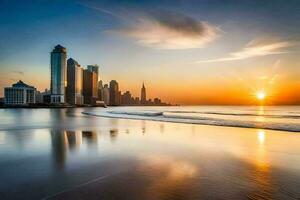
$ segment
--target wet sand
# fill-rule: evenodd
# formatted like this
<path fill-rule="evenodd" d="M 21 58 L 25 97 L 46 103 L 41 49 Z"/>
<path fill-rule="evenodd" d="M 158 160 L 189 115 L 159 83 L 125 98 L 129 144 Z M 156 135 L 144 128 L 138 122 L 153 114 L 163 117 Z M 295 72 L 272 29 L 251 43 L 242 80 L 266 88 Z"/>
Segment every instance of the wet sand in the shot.
<path fill-rule="evenodd" d="M 105 118 L 81 115 L 82 111 L 93 111 L 100 108 L 74 108 L 70 109 L 0 109 L 0 199 L 152 199 L 282 199 L 295 199 L 300 198 L 300 133 L 246 128 L 240 128 L 160 122 L 137 120 Z"/>

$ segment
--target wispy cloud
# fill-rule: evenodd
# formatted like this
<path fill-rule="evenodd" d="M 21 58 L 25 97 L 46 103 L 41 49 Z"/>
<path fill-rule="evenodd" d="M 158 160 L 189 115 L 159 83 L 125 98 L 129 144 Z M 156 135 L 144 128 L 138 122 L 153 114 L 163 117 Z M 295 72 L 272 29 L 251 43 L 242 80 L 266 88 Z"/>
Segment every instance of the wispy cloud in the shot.
<path fill-rule="evenodd" d="M 12 70 L 11 72 L 15 74 L 22 75 L 24 75 L 24 72 L 19 70 Z"/>
<path fill-rule="evenodd" d="M 127 19 L 117 12 L 114 12 L 110 10 L 102 8 L 102 7 L 96 5 L 91 2 L 90 2 L 82 1 L 84 2 L 80 2 L 79 4 L 86 7 L 94 10 L 104 14 L 109 15 L 113 17 L 117 18 L 124 21 L 127 21 Z"/>
<path fill-rule="evenodd" d="M 247 44 L 244 48 L 239 51 L 231 53 L 226 57 L 219 58 L 207 60 L 198 61 L 195 63 L 202 63 L 217 62 L 232 61 L 245 59 L 255 57 L 280 54 L 290 53 L 286 49 L 289 47 L 295 46 L 297 44 L 296 42 L 288 41 L 282 41 L 271 38 L 267 39 L 263 39 L 253 40 Z"/>
<path fill-rule="evenodd" d="M 149 47 L 160 49 L 178 49 L 201 48 L 205 47 L 209 43 L 216 39 L 220 33 L 220 29 L 212 25 L 207 22 L 198 20 L 190 16 L 178 13 L 167 11 L 156 11 L 154 12 L 147 12 L 134 17 L 131 24 L 121 28 L 116 29 L 111 31 L 119 34 L 123 36 L 129 37 L 135 39 L 138 44 Z"/>

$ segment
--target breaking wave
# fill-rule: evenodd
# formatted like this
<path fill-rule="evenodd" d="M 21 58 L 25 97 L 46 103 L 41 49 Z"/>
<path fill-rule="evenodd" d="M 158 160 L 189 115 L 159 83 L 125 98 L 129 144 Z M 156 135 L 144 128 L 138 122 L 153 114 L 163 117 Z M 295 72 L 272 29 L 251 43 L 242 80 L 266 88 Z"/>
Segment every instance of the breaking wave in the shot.
<path fill-rule="evenodd" d="M 90 112 L 83 112 L 83 114 L 101 117 L 118 118 L 126 119 L 145 120 L 158 121 L 179 123 L 194 124 L 211 125 L 222 126 L 265 129 L 285 131 L 296 132 L 300 132 L 300 123 L 295 120 L 300 118 L 300 116 L 295 113 L 291 114 L 286 113 L 282 114 L 266 114 L 240 113 L 213 112 L 189 111 L 176 110 L 170 111 L 132 111 L 112 110 L 114 111 Z M 256 119 L 260 117 L 264 119 L 260 121 Z"/>

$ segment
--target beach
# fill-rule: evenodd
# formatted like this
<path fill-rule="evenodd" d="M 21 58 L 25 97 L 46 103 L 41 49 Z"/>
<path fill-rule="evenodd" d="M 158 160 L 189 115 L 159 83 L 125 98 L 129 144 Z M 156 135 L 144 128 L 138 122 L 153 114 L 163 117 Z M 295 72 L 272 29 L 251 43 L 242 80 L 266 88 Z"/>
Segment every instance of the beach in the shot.
<path fill-rule="evenodd" d="M 275 199 L 300 199 L 300 160 L 299 107 L 269 107 L 262 109 L 258 107 L 216 107 L 212 106 L 196 107 L 147 107 L 81 108 L 47 109 L 0 109 L 0 199 L 141 199 Z"/>

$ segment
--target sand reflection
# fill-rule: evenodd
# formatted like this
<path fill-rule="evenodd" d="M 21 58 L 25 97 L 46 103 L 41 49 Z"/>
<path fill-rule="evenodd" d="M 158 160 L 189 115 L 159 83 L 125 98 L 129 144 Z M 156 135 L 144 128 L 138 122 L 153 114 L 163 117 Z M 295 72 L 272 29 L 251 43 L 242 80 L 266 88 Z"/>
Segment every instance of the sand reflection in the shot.
<path fill-rule="evenodd" d="M 258 130 L 257 133 L 257 148 L 255 149 L 254 160 L 253 159 L 254 168 L 249 173 L 250 179 L 254 180 L 253 181 L 253 190 L 248 196 L 249 199 L 273 199 L 273 195 L 275 192 L 276 186 L 274 182 L 272 180 L 270 169 L 270 161 L 269 161 L 267 152 L 265 148 L 266 134 L 265 130 Z"/>
<path fill-rule="evenodd" d="M 198 175 L 198 168 L 192 163 L 186 160 L 179 160 L 168 156 L 154 155 L 142 157 L 142 162 L 138 169 L 141 174 L 146 174 L 150 181 L 149 187 L 146 191 L 146 196 L 150 197 L 153 199 L 172 199 L 181 197 L 185 197 L 189 194 L 193 179 Z"/>

